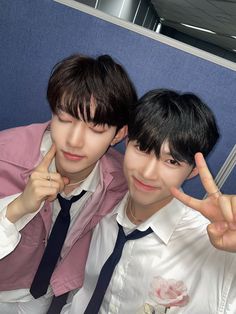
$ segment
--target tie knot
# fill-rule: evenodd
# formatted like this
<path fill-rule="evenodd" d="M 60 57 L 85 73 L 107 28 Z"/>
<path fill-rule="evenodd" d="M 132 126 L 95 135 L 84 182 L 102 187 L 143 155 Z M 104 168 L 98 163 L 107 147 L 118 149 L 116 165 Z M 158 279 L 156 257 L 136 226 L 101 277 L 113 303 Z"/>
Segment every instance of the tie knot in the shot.
<path fill-rule="evenodd" d="M 126 236 L 124 232 L 123 227 L 117 222 L 119 228 L 118 237 L 119 238 L 120 238 L 123 243 L 123 241 L 125 242 L 129 240 L 135 240 L 144 237 L 149 234 L 153 232 L 153 231 L 150 227 L 146 230 L 145 231 L 135 230 L 131 233 Z"/>
<path fill-rule="evenodd" d="M 79 195 L 74 196 L 70 199 L 67 199 L 63 198 L 59 193 L 57 196 L 59 203 L 61 207 L 61 209 L 68 211 L 70 210 L 72 203 L 73 203 L 80 199 L 80 198 L 87 192 L 83 190 Z"/>

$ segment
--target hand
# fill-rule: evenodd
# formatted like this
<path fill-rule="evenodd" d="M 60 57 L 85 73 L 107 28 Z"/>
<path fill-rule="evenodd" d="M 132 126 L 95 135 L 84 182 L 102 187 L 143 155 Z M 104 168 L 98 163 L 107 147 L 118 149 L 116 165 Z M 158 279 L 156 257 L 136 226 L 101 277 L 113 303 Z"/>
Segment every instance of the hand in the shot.
<path fill-rule="evenodd" d="M 207 199 L 199 200 L 188 195 L 173 187 L 171 189 L 173 196 L 188 206 L 200 212 L 204 216 L 209 219 L 211 223 L 208 225 L 207 229 L 210 241 L 217 248 L 223 250 L 232 252 L 236 252 L 236 195 L 222 195 L 217 186 L 209 170 L 202 154 L 198 152 L 195 156 L 196 165 L 198 169 L 201 181 L 208 195 Z"/>
<path fill-rule="evenodd" d="M 43 201 L 47 200 L 52 202 L 56 197 L 59 192 L 63 191 L 65 184 L 68 184 L 69 180 L 68 178 L 63 177 L 58 173 L 49 173 L 49 167 L 56 153 L 56 148 L 54 144 L 53 144 L 48 152 L 44 157 L 40 163 L 34 170 L 30 176 L 25 188 L 22 194 L 16 199 L 8 205 L 6 216 L 13 223 L 25 215 L 37 211 L 40 207 Z"/>

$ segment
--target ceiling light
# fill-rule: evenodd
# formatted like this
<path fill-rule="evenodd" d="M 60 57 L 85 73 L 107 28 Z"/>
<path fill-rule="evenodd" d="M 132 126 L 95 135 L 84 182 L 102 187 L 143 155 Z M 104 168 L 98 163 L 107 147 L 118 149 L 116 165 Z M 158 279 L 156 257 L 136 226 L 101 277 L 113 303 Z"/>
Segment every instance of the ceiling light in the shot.
<path fill-rule="evenodd" d="M 198 27 L 183 23 L 180 23 L 180 24 L 189 28 L 195 29 L 201 31 L 209 33 L 216 34 L 216 33 L 210 30 Z"/>

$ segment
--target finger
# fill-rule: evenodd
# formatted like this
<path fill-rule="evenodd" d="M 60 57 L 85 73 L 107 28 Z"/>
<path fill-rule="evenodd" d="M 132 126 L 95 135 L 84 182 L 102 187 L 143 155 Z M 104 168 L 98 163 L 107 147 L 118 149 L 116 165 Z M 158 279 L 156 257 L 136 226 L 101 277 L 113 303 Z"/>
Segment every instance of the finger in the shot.
<path fill-rule="evenodd" d="M 186 194 L 175 187 L 171 187 L 170 190 L 173 196 L 183 203 L 189 207 L 194 208 L 196 210 L 200 211 L 201 207 L 202 201 L 192 197 Z"/>
<path fill-rule="evenodd" d="M 69 178 L 65 177 L 63 177 L 58 173 L 50 173 L 50 180 L 48 181 L 54 181 L 58 183 L 59 185 L 59 189 L 58 191 L 59 193 L 63 191 L 65 187 L 65 185 L 69 184 L 70 181 Z"/>
<path fill-rule="evenodd" d="M 196 165 L 198 169 L 200 178 L 203 185 L 208 195 L 213 195 L 216 197 L 217 197 L 222 193 L 220 193 L 216 184 L 209 170 L 205 160 L 202 154 L 203 153 L 196 153 L 195 155 L 195 159 Z"/>
<path fill-rule="evenodd" d="M 211 240 L 212 245 L 219 249 L 223 249 L 224 245 L 223 241 L 223 237 L 224 233 L 228 230 L 228 226 L 226 222 L 215 222 L 217 223 L 210 224 L 208 225 L 207 230 L 209 236 L 210 242 Z"/>
<path fill-rule="evenodd" d="M 232 208 L 231 200 L 231 196 L 221 195 L 218 200 L 220 207 L 221 212 L 227 222 L 233 222 L 234 220 L 234 216 Z"/>
<path fill-rule="evenodd" d="M 47 201 L 51 202 L 55 200 L 57 198 L 57 194 L 56 194 L 49 196 L 47 199 Z"/>
<path fill-rule="evenodd" d="M 39 165 L 36 168 L 36 170 L 41 171 L 48 171 L 50 165 L 52 161 L 55 156 L 56 152 L 56 148 L 55 144 L 52 144 L 51 148 L 50 149 L 47 153 L 43 158 Z"/>
<path fill-rule="evenodd" d="M 235 222 L 236 220 L 236 195 L 232 195 L 231 198 L 232 209 L 234 217 Z"/>
<path fill-rule="evenodd" d="M 32 184 L 32 190 L 31 188 L 32 193 L 40 199 L 42 199 L 47 196 L 55 193 L 57 194 L 60 190 L 60 185 L 59 183 L 55 181 L 41 180 L 35 180 Z"/>
<path fill-rule="evenodd" d="M 67 177 L 63 177 L 58 173 L 54 172 L 48 173 L 49 172 L 42 173 L 38 171 L 34 171 L 30 176 L 32 184 L 36 186 L 55 186 L 53 187 L 58 186 L 58 192 L 60 192 L 64 190 L 65 184 L 66 186 L 69 182 L 69 180 Z M 55 181 L 55 185 L 54 183 Z"/>

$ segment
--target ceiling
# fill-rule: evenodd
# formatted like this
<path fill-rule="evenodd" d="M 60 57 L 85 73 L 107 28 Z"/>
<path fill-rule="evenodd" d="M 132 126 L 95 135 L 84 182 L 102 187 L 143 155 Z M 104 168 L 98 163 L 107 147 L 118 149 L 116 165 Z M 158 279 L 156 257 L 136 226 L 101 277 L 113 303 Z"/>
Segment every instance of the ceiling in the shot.
<path fill-rule="evenodd" d="M 211 43 L 230 51 L 236 50 L 236 0 L 177 0 L 151 0 L 160 18 L 162 18 L 162 24 L 173 28 L 180 32 Z M 215 34 L 187 27 L 180 24 L 183 23 L 191 26 L 198 27 L 214 32 Z M 231 37 L 235 35 L 235 38 Z"/>

